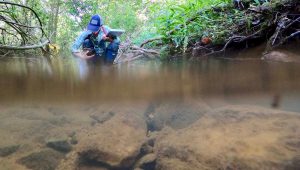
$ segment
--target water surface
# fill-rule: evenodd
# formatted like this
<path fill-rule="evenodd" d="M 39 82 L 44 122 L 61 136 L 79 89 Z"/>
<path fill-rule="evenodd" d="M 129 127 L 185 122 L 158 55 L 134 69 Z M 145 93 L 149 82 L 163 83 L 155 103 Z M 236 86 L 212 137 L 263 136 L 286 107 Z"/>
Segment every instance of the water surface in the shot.
<path fill-rule="evenodd" d="M 299 148 L 300 100 L 300 70 L 299 63 L 270 62 L 260 60 L 259 51 L 239 53 L 234 60 L 221 58 L 207 58 L 195 61 L 181 60 L 166 61 L 154 60 L 140 60 L 132 62 L 113 65 L 105 65 L 90 61 L 81 60 L 71 57 L 53 57 L 50 61 L 40 57 L 22 58 L 9 58 L 0 61 L 0 139 L 0 153 L 2 148 L 17 146 L 15 151 L 0 158 L 0 165 L 6 169 L 43 169 L 42 165 L 33 165 L 26 163 L 27 156 L 33 153 L 39 153 L 49 148 L 48 144 L 49 140 L 66 140 L 71 144 L 75 135 L 77 143 L 72 144 L 72 150 L 65 159 L 51 162 L 52 169 L 91 169 L 95 168 L 118 169 L 131 169 L 137 165 L 139 158 L 154 152 L 157 158 L 147 166 L 151 169 L 172 169 L 167 162 L 169 152 L 174 153 L 173 168 L 182 166 L 188 169 L 199 169 L 200 163 L 203 169 L 230 168 L 254 169 L 263 164 L 267 168 L 288 169 L 299 166 L 295 163 L 300 152 Z M 157 141 L 152 152 L 132 156 L 132 149 L 140 151 L 141 141 L 150 139 L 154 133 Z M 97 151 L 105 152 L 108 160 L 91 159 L 85 149 L 89 145 L 97 146 Z M 110 161 L 128 154 L 137 159 L 132 162 L 120 165 Z M 90 160 L 81 164 L 73 163 L 78 159 Z M 120 155 L 110 157 L 110 152 L 115 152 L 120 150 Z M 31 162 L 42 162 L 31 157 Z M 190 138 L 202 145 L 196 146 Z M 187 159 L 193 162 L 185 165 Z M 180 144 L 175 142 L 183 139 Z M 49 158 L 45 155 L 38 157 Z"/>

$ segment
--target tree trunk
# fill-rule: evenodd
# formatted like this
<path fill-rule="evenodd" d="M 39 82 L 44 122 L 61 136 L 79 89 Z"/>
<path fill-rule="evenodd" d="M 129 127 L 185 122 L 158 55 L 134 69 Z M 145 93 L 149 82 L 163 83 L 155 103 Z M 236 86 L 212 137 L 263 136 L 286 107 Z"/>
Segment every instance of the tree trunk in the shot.
<path fill-rule="evenodd" d="M 61 3 L 60 0 L 57 0 L 56 7 L 54 15 L 53 30 L 53 35 L 52 42 L 54 43 L 56 42 L 57 34 L 58 23 L 59 15 L 58 16 L 59 12 Z"/>
<path fill-rule="evenodd" d="M 61 0 L 54 0 L 54 1 L 50 3 L 50 7 L 51 11 L 49 19 L 48 28 L 48 35 L 50 36 L 52 44 L 53 43 L 57 42 L 56 41 L 57 35 L 57 30 L 59 18 L 59 13 L 60 7 L 62 4 Z"/>

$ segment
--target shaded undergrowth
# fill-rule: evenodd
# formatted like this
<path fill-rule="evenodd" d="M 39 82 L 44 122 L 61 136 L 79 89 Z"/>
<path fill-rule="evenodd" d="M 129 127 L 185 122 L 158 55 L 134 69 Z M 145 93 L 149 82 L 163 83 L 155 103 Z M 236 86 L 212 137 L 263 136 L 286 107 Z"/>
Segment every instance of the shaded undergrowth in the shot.
<path fill-rule="evenodd" d="M 259 44 L 259 42 L 267 42 L 266 51 L 270 50 L 296 37 L 300 32 L 298 31 L 300 18 L 299 2 L 295 0 L 270 1 L 266 0 L 254 0 L 216 1 L 211 0 L 206 2 L 190 1 L 187 3 L 179 5 L 173 5 L 159 17 L 158 24 L 161 27 L 159 31 L 162 36 L 163 41 L 168 47 L 167 49 L 171 54 L 191 52 L 195 56 L 205 56 L 218 53 L 223 52 L 229 47 L 243 45 L 245 49 L 249 46 L 248 42 L 254 42 L 254 44 Z"/>

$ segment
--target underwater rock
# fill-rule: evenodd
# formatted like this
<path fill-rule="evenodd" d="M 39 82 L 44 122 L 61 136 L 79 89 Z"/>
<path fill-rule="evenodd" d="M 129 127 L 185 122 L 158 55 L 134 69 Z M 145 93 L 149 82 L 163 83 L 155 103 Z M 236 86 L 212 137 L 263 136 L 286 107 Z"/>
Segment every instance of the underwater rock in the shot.
<path fill-rule="evenodd" d="M 264 60 L 269 61 L 286 62 L 300 62 L 300 61 L 296 55 L 290 52 L 278 51 L 272 51 L 264 55 L 261 59 Z"/>
<path fill-rule="evenodd" d="M 78 144 L 78 140 L 76 134 L 76 133 L 77 132 L 73 131 L 69 133 L 68 136 L 70 139 L 70 144 L 74 145 Z"/>
<path fill-rule="evenodd" d="M 145 143 L 144 143 L 141 148 L 140 152 L 142 153 L 140 154 L 146 154 L 153 153 L 154 152 L 154 148 L 151 146 Z"/>
<path fill-rule="evenodd" d="M 56 116 L 62 115 L 67 111 L 60 109 L 62 108 L 49 107 L 48 110 L 49 112 Z"/>
<path fill-rule="evenodd" d="M 155 153 L 157 154 L 156 169 L 161 170 L 183 170 L 187 169 L 191 170 L 206 169 L 241 169 L 245 170 L 264 169 L 285 169 L 285 167 L 289 167 L 293 168 L 298 166 L 296 157 L 300 154 L 300 149 L 297 144 L 300 140 L 300 114 L 249 106 L 229 106 L 214 110 L 206 114 L 200 119 L 192 125 L 186 128 L 175 131 L 169 128 L 161 131 L 156 140 L 155 147 Z M 285 163 L 290 161 L 289 166 Z"/>
<path fill-rule="evenodd" d="M 78 144 L 78 140 L 77 140 L 76 136 L 72 136 L 74 137 L 71 137 L 70 142 L 73 146 L 74 145 Z"/>
<path fill-rule="evenodd" d="M 155 104 L 151 103 L 145 113 L 146 121 L 148 126 L 148 130 L 151 131 L 158 131 L 162 129 L 166 125 L 171 127 L 174 129 L 179 129 L 184 128 L 190 125 L 194 122 L 201 118 L 204 114 L 210 110 L 210 107 L 204 102 L 200 100 L 185 100 L 183 101 L 179 101 L 167 102 Z"/>
<path fill-rule="evenodd" d="M 10 146 L 2 147 L 0 149 L 0 157 L 5 157 L 10 155 L 14 153 L 18 150 L 20 146 L 18 145 L 14 145 Z"/>
<path fill-rule="evenodd" d="M 155 169 L 156 159 L 156 155 L 154 154 L 148 154 L 144 156 L 136 163 L 135 167 L 138 168 L 140 168 L 144 170 L 149 170 L 147 169 L 151 170 Z"/>
<path fill-rule="evenodd" d="M 90 118 L 93 120 L 91 124 L 92 124 L 92 126 L 96 124 L 96 123 L 100 123 L 101 124 L 111 119 L 115 114 L 115 113 L 111 111 L 109 112 L 102 113 L 100 114 L 96 114 L 90 115 Z"/>
<path fill-rule="evenodd" d="M 54 117 L 50 119 L 49 118 L 49 123 L 53 124 L 51 125 L 59 126 L 63 126 L 70 123 L 70 119 L 69 121 L 65 116 L 60 117 L 62 116 L 57 116 L 55 117 Z"/>
<path fill-rule="evenodd" d="M 48 149 L 39 152 L 33 153 L 18 160 L 17 162 L 25 166 L 29 169 L 36 170 L 55 170 L 58 165 L 63 158 L 64 158 L 64 154 L 61 153 L 53 150 Z"/>
<path fill-rule="evenodd" d="M 154 152 L 154 148 L 156 137 L 154 136 L 155 137 L 150 136 L 149 138 L 149 135 L 147 139 L 142 145 L 140 151 L 140 155 L 146 155 Z"/>
<path fill-rule="evenodd" d="M 47 144 L 47 147 L 51 148 L 57 151 L 66 153 L 71 151 L 72 150 L 72 146 L 71 145 L 68 141 L 69 140 L 58 140 L 54 139 L 56 140 L 51 140 L 47 141 L 46 146 Z"/>
<path fill-rule="evenodd" d="M 290 161 L 289 161 L 285 168 L 285 170 L 299 170 L 300 168 L 300 155 L 296 157 L 292 160 Z"/>
<path fill-rule="evenodd" d="M 138 168 L 134 168 L 134 170 L 142 170 L 144 169 Z"/>
<path fill-rule="evenodd" d="M 80 162 L 92 162 L 97 164 L 102 165 L 102 167 L 127 169 L 132 166 L 140 152 L 140 149 L 146 138 L 146 125 L 144 120 L 142 116 L 132 113 L 120 113 L 113 117 L 109 120 L 102 124 L 96 124 L 98 125 L 80 132 L 78 132 L 78 136 L 79 142 L 76 146 L 76 151 L 78 154 Z"/>
<path fill-rule="evenodd" d="M 89 166 L 81 166 L 76 169 L 77 170 L 108 170 L 110 169 L 98 167 L 96 166 L 97 167 Z"/>

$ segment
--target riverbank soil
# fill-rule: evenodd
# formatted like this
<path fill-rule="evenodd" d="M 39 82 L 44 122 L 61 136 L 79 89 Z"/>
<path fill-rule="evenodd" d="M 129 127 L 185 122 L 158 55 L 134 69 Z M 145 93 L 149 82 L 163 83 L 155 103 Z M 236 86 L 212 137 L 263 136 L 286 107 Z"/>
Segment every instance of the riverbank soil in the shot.
<path fill-rule="evenodd" d="M 270 1 L 266 2 L 258 1 L 255 3 L 249 0 L 243 1 L 234 1 L 235 3 L 224 6 L 222 5 L 199 11 L 197 15 L 187 21 L 186 25 L 192 27 L 194 23 L 199 23 L 204 22 L 202 16 L 206 16 L 210 18 L 210 23 L 205 27 L 203 31 L 196 36 L 194 34 L 190 35 L 187 35 L 189 42 L 184 45 L 188 48 L 183 52 L 191 53 L 194 58 L 222 54 L 231 49 L 238 49 L 240 50 L 258 46 L 265 43 L 264 51 L 267 53 L 284 44 L 296 41 L 299 41 L 299 37 L 300 3 L 296 0 Z M 181 31 L 176 29 L 171 31 L 166 39 L 166 41 L 172 42 L 177 33 Z M 176 54 L 179 49 L 174 49 L 175 45 L 170 42 L 171 55 L 173 50 Z M 220 18 L 225 21 L 220 22 Z"/>

